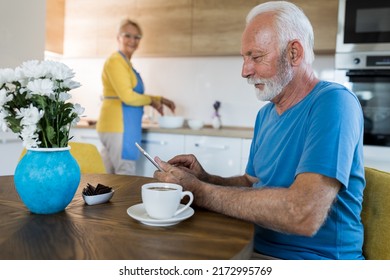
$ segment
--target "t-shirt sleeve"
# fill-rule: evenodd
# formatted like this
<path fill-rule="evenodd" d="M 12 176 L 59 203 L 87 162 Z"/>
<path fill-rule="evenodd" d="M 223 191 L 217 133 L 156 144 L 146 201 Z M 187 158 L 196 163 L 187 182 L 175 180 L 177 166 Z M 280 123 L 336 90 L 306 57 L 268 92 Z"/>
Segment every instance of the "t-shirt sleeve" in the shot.
<path fill-rule="evenodd" d="M 336 179 L 345 186 L 348 186 L 349 180 L 349 176 L 353 161 L 354 151 L 357 147 L 357 143 L 361 138 L 363 122 L 362 111 L 360 104 L 356 96 L 347 90 L 341 89 L 333 89 L 320 97 L 313 106 L 311 112 L 308 117 L 307 136 L 304 145 L 303 153 L 297 168 L 296 175 L 305 172 L 312 172 L 321 174 Z"/>

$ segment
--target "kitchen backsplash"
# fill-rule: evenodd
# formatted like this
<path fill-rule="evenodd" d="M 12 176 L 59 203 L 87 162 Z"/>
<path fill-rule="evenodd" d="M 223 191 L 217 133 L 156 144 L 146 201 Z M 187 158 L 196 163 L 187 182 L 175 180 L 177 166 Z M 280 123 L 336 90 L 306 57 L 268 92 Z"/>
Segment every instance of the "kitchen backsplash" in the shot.
<path fill-rule="evenodd" d="M 203 120 L 206 124 L 210 124 L 213 111 L 213 105 L 216 100 L 221 102 L 220 113 L 222 117 L 222 124 L 228 126 L 252 127 L 258 110 L 266 103 L 257 100 L 254 90 L 241 75 L 242 57 L 181 57 L 157 58 L 133 57 L 133 65 L 141 74 L 145 83 L 146 93 L 154 95 L 162 95 L 175 101 L 177 106 L 176 115 L 182 115 L 188 119 L 194 118 Z M 78 102 L 85 108 L 87 117 L 94 120 L 98 117 L 101 100 L 102 87 L 101 82 L 101 73 L 105 59 L 60 59 L 76 72 L 76 79 L 83 85 L 72 92 L 74 101 Z M 327 80 L 334 80 L 334 55 L 317 56 L 314 66 L 318 77 Z M 146 117 L 157 120 L 158 114 L 146 106 L 145 111 Z M 47 59 L 58 59 L 47 54 Z"/>

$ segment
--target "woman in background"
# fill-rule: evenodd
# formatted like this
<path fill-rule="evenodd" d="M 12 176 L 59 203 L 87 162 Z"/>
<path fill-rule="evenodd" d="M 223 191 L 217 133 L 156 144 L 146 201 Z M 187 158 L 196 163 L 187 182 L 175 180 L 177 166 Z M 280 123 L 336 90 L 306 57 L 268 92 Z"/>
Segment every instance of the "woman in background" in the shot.
<path fill-rule="evenodd" d="M 100 139 L 103 145 L 102 154 L 107 173 L 135 175 L 135 162 L 138 158 L 139 152 L 135 146 L 135 142 L 141 142 L 143 108 L 146 104 L 151 106 L 163 115 L 163 105 L 166 105 L 173 113 L 175 108 L 174 102 L 161 96 L 153 96 L 144 94 L 144 85 L 140 75 L 133 67 L 131 63 L 131 58 L 133 54 L 137 49 L 142 36 L 142 30 L 136 22 L 126 19 L 121 22 L 117 36 L 118 46 L 118 51 L 112 54 L 105 62 L 102 74 L 103 92 L 103 100 L 99 118 L 97 124 L 97 130 Z"/>

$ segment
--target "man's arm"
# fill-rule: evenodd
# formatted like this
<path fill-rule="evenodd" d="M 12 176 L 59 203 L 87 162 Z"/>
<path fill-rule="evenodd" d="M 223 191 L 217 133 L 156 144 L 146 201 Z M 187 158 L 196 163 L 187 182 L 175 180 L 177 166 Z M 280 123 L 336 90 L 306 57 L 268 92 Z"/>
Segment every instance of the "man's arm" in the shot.
<path fill-rule="evenodd" d="M 341 184 L 335 179 L 318 174 L 312 173 L 303 173 L 298 175 L 292 185 L 288 188 L 261 188 L 233 187 L 217 185 L 202 181 L 198 179 L 192 174 L 164 162 L 159 162 L 165 172 L 156 172 L 155 176 L 158 180 L 177 183 L 181 185 L 187 190 L 193 192 L 196 204 L 210 210 L 258 224 L 264 227 L 272 229 L 280 232 L 307 236 L 311 236 L 315 234 L 324 222 L 331 206 L 341 186 Z"/>

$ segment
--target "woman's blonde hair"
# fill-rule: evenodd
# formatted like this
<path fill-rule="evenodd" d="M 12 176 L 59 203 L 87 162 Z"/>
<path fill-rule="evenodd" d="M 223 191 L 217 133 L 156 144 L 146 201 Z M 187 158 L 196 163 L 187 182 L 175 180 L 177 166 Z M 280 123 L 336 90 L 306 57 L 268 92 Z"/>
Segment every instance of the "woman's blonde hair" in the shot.
<path fill-rule="evenodd" d="M 142 35 L 142 30 L 137 22 L 134 21 L 127 18 L 128 19 L 123 19 L 120 23 L 118 31 L 119 35 L 120 34 L 125 26 L 131 25 L 135 27 L 137 29 L 138 29 L 139 34 Z"/>

